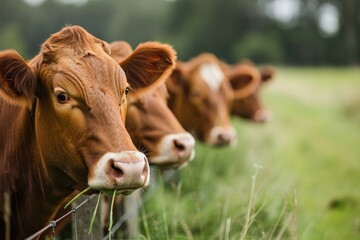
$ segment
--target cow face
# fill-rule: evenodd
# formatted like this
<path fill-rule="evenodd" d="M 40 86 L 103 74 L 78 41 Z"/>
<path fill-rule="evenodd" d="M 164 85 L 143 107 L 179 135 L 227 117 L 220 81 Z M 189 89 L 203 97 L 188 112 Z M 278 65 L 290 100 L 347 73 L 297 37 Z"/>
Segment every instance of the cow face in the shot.
<path fill-rule="evenodd" d="M 191 132 L 200 140 L 208 144 L 218 146 L 228 145 L 234 143 L 236 136 L 236 131 L 230 124 L 229 113 L 233 96 L 232 90 L 227 78 L 224 74 L 220 67 L 218 58 L 211 54 L 202 54 L 186 63 L 178 62 L 176 68 L 169 79 L 166 83 L 170 92 L 169 105 L 173 112 L 185 129 Z"/>
<path fill-rule="evenodd" d="M 255 122 L 264 122 L 268 121 L 271 117 L 271 113 L 264 107 L 262 102 L 260 92 L 263 85 L 271 79 L 274 71 L 271 67 L 264 67 L 259 71 L 253 64 L 249 63 L 241 63 L 233 67 L 227 66 L 225 71 L 227 76 L 228 76 L 232 87 L 234 91 L 234 100 L 231 111 L 232 115 L 233 115 Z"/>
<path fill-rule="evenodd" d="M 131 92 L 128 96 L 128 109 L 125 126 L 128 131 L 135 145 L 145 153 L 149 158 L 149 164 L 156 165 L 162 169 L 174 168 L 178 168 L 186 165 L 188 161 L 193 159 L 195 154 L 195 141 L 193 137 L 185 131 L 167 105 L 168 94 L 165 83 L 161 83 L 157 88 L 141 96 L 134 96 Z M 133 51 L 130 45 L 124 41 L 117 41 L 110 44 L 111 50 L 111 56 L 120 63 Z M 152 44 L 154 48 L 167 48 L 167 45 L 154 42 Z"/>
<path fill-rule="evenodd" d="M 188 161 L 193 159 L 195 154 L 195 141 L 191 134 L 185 131 L 167 105 L 168 92 L 164 83 L 152 91 L 139 98 L 135 98 L 129 97 L 128 112 L 126 122 L 126 127 L 130 134 L 130 135 L 136 146 L 143 150 L 149 158 L 150 164 L 159 166 L 161 169 L 178 168 L 185 165 Z"/>
<path fill-rule="evenodd" d="M 149 170 L 147 158 L 135 148 L 122 121 L 125 117 L 127 104 L 126 95 L 130 90 L 135 93 L 147 91 L 149 85 L 153 85 L 165 78 L 172 71 L 175 54 L 171 48 L 157 52 L 146 46 L 140 46 L 126 59 L 121 67 L 109 55 L 109 48 L 108 44 L 94 37 L 78 26 L 67 27 L 53 35 L 42 45 L 41 52 L 28 65 L 16 52 L 5 52 L 0 55 L 1 74 L 0 83 L 0 95 L 11 104 L 25 106 L 33 112 L 37 147 L 43 167 L 53 186 L 63 187 L 81 190 L 88 186 L 96 190 L 107 191 L 117 189 L 119 193 L 128 193 L 137 188 L 146 186 L 149 181 Z"/>

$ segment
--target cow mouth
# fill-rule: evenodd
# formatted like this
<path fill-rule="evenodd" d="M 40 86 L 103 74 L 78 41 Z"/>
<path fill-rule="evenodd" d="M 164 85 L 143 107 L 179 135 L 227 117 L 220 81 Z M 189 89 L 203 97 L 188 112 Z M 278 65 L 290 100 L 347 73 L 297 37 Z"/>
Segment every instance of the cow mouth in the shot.
<path fill-rule="evenodd" d="M 126 189 L 119 189 L 109 190 L 111 189 L 107 190 L 103 190 L 99 191 L 102 192 L 105 194 L 109 196 L 112 196 L 115 190 L 116 190 L 116 195 L 129 195 L 134 192 L 134 191 L 139 188 L 130 188 Z"/>

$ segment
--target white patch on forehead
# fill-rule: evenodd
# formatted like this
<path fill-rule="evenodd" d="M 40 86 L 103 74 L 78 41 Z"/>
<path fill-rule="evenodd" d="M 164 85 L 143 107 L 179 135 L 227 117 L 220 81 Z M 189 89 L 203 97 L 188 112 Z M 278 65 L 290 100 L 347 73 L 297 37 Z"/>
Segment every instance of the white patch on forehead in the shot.
<path fill-rule="evenodd" d="M 222 71 L 218 65 L 211 63 L 205 63 L 200 66 L 200 74 L 203 79 L 208 85 L 212 90 L 212 91 L 216 92 L 219 90 L 220 86 L 224 79 L 224 75 Z"/>

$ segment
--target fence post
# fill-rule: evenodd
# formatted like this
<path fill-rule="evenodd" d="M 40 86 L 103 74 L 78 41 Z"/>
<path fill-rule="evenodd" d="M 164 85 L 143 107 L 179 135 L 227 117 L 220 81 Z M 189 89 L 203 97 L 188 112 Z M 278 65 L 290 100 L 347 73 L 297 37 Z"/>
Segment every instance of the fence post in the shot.
<path fill-rule="evenodd" d="M 140 231 L 139 228 L 139 215 L 140 199 L 141 195 L 139 192 L 135 192 L 127 196 L 124 196 L 123 201 L 123 207 L 124 215 L 130 216 L 129 217 L 125 224 L 124 235 L 125 235 L 127 239 L 133 239 L 139 236 Z"/>
<path fill-rule="evenodd" d="M 90 226 L 91 218 L 95 208 L 98 199 L 96 195 L 88 201 L 83 207 L 81 207 L 76 210 L 76 219 L 72 222 L 72 240 L 80 239 L 78 240 L 89 239 L 93 239 L 95 240 L 103 238 L 103 228 L 101 218 L 101 206 L 98 207 L 95 220 L 93 224 L 91 232 L 89 236 L 88 231 Z M 90 196 L 80 196 L 72 205 L 72 207 L 75 207 L 82 202 Z M 74 221 L 76 221 L 76 226 L 74 222 Z"/>
<path fill-rule="evenodd" d="M 4 200 L 4 207 L 3 211 L 4 213 L 3 220 L 5 224 L 5 240 L 10 240 L 10 233 L 11 231 L 10 226 L 11 208 L 11 204 L 10 195 L 8 192 L 4 192 L 3 194 Z"/>

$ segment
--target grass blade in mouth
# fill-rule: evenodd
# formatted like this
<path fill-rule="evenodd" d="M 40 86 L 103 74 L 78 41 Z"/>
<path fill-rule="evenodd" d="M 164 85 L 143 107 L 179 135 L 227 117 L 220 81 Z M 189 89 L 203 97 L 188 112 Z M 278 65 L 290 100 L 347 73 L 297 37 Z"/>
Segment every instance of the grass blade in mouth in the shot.
<path fill-rule="evenodd" d="M 66 208 L 73 202 L 83 194 L 91 189 L 90 188 L 89 186 L 88 188 L 87 188 L 78 194 L 65 205 L 64 210 Z"/>
<path fill-rule="evenodd" d="M 96 215 L 99 204 L 100 203 L 101 195 L 102 192 L 100 192 L 98 198 L 94 211 L 92 216 L 90 225 L 89 229 L 88 234 L 90 234 L 92 230 L 93 224 L 95 220 Z"/>
<path fill-rule="evenodd" d="M 113 206 L 115 201 L 116 193 L 116 189 L 114 189 L 114 190 L 111 203 L 110 214 L 109 226 L 108 230 L 109 232 L 109 240 L 111 240 L 111 231 L 113 223 Z"/>

